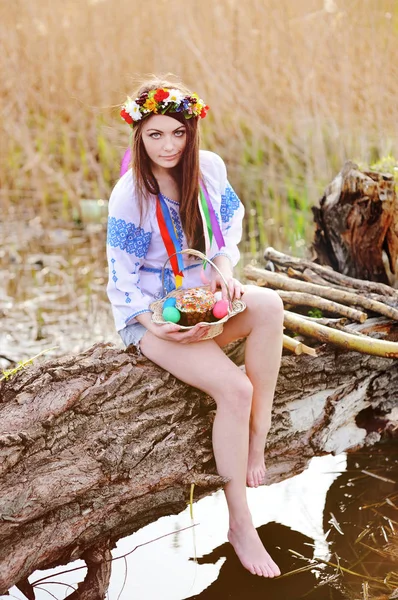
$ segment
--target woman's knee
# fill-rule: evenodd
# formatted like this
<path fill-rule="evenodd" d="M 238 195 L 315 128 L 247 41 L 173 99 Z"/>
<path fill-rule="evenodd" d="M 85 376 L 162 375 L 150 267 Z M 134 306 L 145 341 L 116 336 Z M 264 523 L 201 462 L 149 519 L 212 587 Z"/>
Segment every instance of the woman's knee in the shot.
<path fill-rule="evenodd" d="M 278 293 L 274 290 L 257 286 L 249 285 L 243 297 L 243 299 L 253 314 L 254 318 L 258 321 L 270 321 L 279 327 L 283 324 L 284 308 L 283 302 Z"/>
<path fill-rule="evenodd" d="M 250 414 L 253 394 L 253 386 L 248 377 L 242 372 L 240 376 L 235 378 L 231 377 L 229 380 L 224 382 L 217 394 L 214 395 L 217 405 L 217 407 L 234 412 L 237 415 L 243 418 L 248 418 Z"/>

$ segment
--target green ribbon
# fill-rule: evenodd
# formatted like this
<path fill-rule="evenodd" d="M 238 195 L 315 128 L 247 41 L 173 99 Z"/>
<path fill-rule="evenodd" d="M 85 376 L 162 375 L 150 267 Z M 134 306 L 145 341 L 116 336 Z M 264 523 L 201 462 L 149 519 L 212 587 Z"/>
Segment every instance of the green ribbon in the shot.
<path fill-rule="evenodd" d="M 213 231 L 212 229 L 210 216 L 209 209 L 204 193 L 201 185 L 199 191 L 201 204 L 205 218 L 206 222 L 206 224 L 209 236 L 210 246 L 211 247 L 213 239 Z"/>

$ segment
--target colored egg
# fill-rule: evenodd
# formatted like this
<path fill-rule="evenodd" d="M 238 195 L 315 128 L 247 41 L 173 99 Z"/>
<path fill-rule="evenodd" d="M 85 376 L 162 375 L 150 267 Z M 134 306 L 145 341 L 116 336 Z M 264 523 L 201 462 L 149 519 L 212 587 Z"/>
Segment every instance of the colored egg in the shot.
<path fill-rule="evenodd" d="M 228 314 L 228 302 L 225 300 L 221 300 L 217 301 L 213 308 L 213 314 L 217 319 L 221 319 L 222 318 Z"/>
<path fill-rule="evenodd" d="M 175 307 L 176 303 L 176 299 L 175 297 L 171 297 L 166 299 L 163 304 L 163 309 L 170 306 L 173 307 Z"/>
<path fill-rule="evenodd" d="M 167 307 L 163 309 L 162 315 L 165 321 L 176 323 L 180 321 L 181 316 L 180 311 L 173 306 L 167 306 Z"/>

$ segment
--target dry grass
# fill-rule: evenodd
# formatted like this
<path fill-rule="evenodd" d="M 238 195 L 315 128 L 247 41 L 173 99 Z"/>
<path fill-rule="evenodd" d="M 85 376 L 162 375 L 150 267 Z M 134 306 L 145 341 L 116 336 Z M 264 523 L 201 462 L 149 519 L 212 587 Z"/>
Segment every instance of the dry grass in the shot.
<path fill-rule="evenodd" d="M 106 197 L 117 175 L 122 150 L 128 142 L 128 132 L 115 107 L 134 86 L 134 77 L 151 72 L 174 72 L 204 97 L 213 109 L 203 125 L 203 145 L 219 152 L 228 163 L 231 179 L 251 212 L 251 237 L 261 237 L 264 223 L 269 232 L 268 243 L 277 244 L 281 231 L 290 244 L 306 236 L 308 205 L 316 200 L 324 184 L 333 176 L 347 157 L 369 163 L 390 152 L 397 154 L 398 9 L 394 0 L 231 0 L 210 1 L 174 0 L 147 2 L 135 0 L 16 0 L 0 3 L 0 31 L 4 47 L 0 55 L 0 137 L 0 196 L 6 209 L 22 202 L 36 205 L 44 219 L 55 206 L 67 218 L 78 198 Z M 305 217 L 297 220 L 297 207 Z"/>
<path fill-rule="evenodd" d="M 354 552 L 357 556 L 355 563 L 345 570 L 339 565 L 338 569 L 345 578 L 345 589 L 354 600 L 358 600 L 358 580 L 362 579 L 361 590 L 361 600 L 386 600 L 398 598 L 398 534 L 396 517 L 398 509 L 398 493 L 392 493 L 383 501 L 370 505 L 362 507 L 369 516 L 369 521 L 355 541 Z"/>
<path fill-rule="evenodd" d="M 319 587 L 326 585 L 336 585 L 340 590 L 344 589 L 345 597 L 354 600 L 392 600 L 398 598 L 398 537 L 396 516 L 398 495 L 393 492 L 382 501 L 360 508 L 366 513 L 367 523 L 352 544 L 349 530 L 342 532 L 337 522 L 339 532 L 349 536 L 342 548 L 342 557 L 334 553 L 329 561 L 314 558 L 310 560 L 294 550 L 289 550 L 293 555 L 302 559 L 305 565 L 300 568 L 283 574 L 281 578 L 295 576 L 303 572 L 316 569 L 319 575 Z M 361 519 L 359 515 L 353 527 L 358 527 Z M 346 560 L 351 554 L 351 561 Z"/>

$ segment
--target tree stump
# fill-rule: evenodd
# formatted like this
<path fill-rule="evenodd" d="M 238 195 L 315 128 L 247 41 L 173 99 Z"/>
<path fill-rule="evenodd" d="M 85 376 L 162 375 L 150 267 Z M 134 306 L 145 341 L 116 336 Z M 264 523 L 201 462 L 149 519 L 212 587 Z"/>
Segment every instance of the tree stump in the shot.
<path fill-rule="evenodd" d="M 316 228 L 313 246 L 317 261 L 323 265 L 330 265 L 338 272 L 356 278 L 395 285 L 398 277 L 398 203 L 393 175 L 368 171 L 361 172 L 355 163 L 347 161 L 340 172 L 326 189 L 318 207 L 313 208 L 314 217 Z"/>

